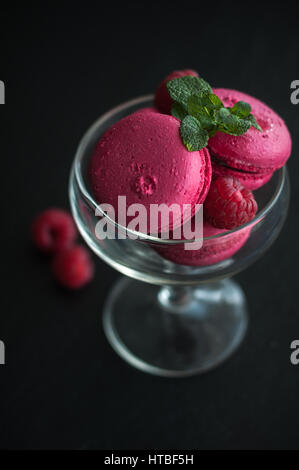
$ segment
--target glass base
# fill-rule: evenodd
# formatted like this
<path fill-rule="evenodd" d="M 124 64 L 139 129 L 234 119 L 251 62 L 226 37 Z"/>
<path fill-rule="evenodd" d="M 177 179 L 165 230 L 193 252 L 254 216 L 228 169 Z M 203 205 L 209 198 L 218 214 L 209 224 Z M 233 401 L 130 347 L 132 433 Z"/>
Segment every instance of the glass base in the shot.
<path fill-rule="evenodd" d="M 140 282 L 123 277 L 114 287 L 109 295 L 104 308 L 103 324 L 105 333 L 111 345 L 118 354 L 129 363 L 142 371 L 157 375 L 171 377 L 180 377 L 202 373 L 215 367 L 231 355 L 239 345 L 243 338 L 247 327 L 248 321 L 246 301 L 242 290 L 236 282 L 227 279 L 194 287 L 161 287 Z"/>

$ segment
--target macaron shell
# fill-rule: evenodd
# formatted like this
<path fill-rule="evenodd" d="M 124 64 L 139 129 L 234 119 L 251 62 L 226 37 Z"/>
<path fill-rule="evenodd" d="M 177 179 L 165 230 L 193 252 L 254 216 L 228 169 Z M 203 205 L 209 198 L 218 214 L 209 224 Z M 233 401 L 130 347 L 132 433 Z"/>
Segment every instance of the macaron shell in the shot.
<path fill-rule="evenodd" d="M 143 113 L 152 112 L 156 113 L 160 112 L 154 107 L 149 107 L 151 106 L 147 107 L 141 108 L 134 113 L 135 114 L 139 113 Z"/>
<path fill-rule="evenodd" d="M 212 162 L 213 177 L 222 176 L 231 176 L 237 178 L 243 185 L 245 187 L 250 190 L 255 190 L 267 183 L 271 178 L 274 172 L 262 173 L 249 173 L 237 170 L 234 170 L 225 166 Z"/>
<path fill-rule="evenodd" d="M 268 173 L 283 166 L 289 157 L 291 152 L 291 138 L 287 127 L 282 118 L 264 103 L 253 97 L 244 93 L 235 90 L 216 88 L 213 91 L 222 101 L 226 107 L 231 107 L 238 101 L 244 101 L 250 104 L 252 108 L 252 113 L 256 118 L 263 131 L 261 132 L 252 127 L 244 134 L 240 136 L 233 136 L 219 132 L 209 140 L 209 147 L 211 154 L 219 158 L 229 166 L 249 172 L 257 172 L 267 170 Z"/>
<path fill-rule="evenodd" d="M 203 148 L 200 152 L 203 154 L 205 162 L 204 183 L 202 187 L 202 190 L 199 195 L 198 199 L 197 204 L 202 204 L 206 198 L 209 191 L 211 181 L 212 177 L 212 167 L 211 160 L 209 152 L 207 148 Z"/>
<path fill-rule="evenodd" d="M 180 123 L 175 117 L 148 111 L 143 112 L 139 111 L 122 119 L 108 129 L 97 144 L 91 159 L 89 171 L 92 188 L 97 203 L 107 203 L 113 205 L 117 215 L 118 195 L 125 195 L 127 207 L 134 203 L 143 204 L 147 211 L 148 222 L 150 204 L 179 204 L 184 217 L 183 204 L 195 205 L 202 202 L 209 188 L 211 177 L 211 165 L 208 151 L 189 152 L 183 144 L 179 132 Z M 155 227 L 157 231 L 175 227 L 183 222 L 181 220 L 172 221 L 168 227 Z"/>
<path fill-rule="evenodd" d="M 155 248 L 158 253 L 164 258 L 177 264 L 191 266 L 206 266 L 218 263 L 233 256 L 246 242 L 250 234 L 251 227 L 246 227 L 230 234 L 225 235 L 226 230 L 218 229 L 209 224 L 206 220 L 203 224 L 203 237 L 209 237 L 220 234 L 224 235 L 217 238 L 205 240 L 203 242 L 203 246 L 198 250 L 184 250 L 184 243 L 168 246 Z"/>

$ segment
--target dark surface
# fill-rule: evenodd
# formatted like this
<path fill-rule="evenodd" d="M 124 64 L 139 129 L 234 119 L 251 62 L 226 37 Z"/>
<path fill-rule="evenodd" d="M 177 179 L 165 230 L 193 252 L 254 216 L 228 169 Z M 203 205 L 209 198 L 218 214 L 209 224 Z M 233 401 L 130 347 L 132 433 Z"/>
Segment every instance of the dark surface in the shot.
<path fill-rule="evenodd" d="M 297 306 L 298 282 L 297 272 L 299 215 L 298 150 L 299 105 L 295 106 L 290 103 L 290 82 L 299 78 L 298 31 L 298 7 L 252 6 L 229 8 L 226 3 L 211 10 L 187 8 L 161 11 L 142 3 L 112 10 L 95 9 L 85 3 L 80 11 L 76 6 L 36 9 L 26 6 L 1 12 L 1 77 L 6 85 L 6 104 L 0 107 L 1 130 L 2 242 L 1 266 L 3 270 L 0 323 L 0 337 L 6 344 L 6 366 L 0 366 L 0 447 L 14 449 L 64 448 L 85 449 L 171 448 L 230 449 L 298 449 L 299 409 L 299 366 L 292 366 L 289 359 L 291 340 L 299 338 L 299 314 Z M 35 253 L 29 239 L 28 228 L 34 215 L 48 206 L 68 206 L 67 193 L 68 174 L 78 141 L 88 126 L 104 111 L 132 97 L 151 92 L 162 77 L 172 70 L 187 67 L 197 69 L 212 85 L 240 89 L 264 100 L 284 117 L 291 130 L 294 145 L 289 167 L 291 171 L 292 197 L 289 216 L 280 237 L 272 248 L 261 260 L 237 277 L 247 293 L 251 316 L 250 329 L 238 353 L 218 369 L 205 375 L 187 379 L 174 380 L 152 377 L 127 366 L 108 346 L 100 325 L 100 315 L 105 296 L 119 275 L 97 259 L 96 279 L 89 287 L 77 293 L 68 293 L 56 287 L 51 278 L 46 260 Z"/>

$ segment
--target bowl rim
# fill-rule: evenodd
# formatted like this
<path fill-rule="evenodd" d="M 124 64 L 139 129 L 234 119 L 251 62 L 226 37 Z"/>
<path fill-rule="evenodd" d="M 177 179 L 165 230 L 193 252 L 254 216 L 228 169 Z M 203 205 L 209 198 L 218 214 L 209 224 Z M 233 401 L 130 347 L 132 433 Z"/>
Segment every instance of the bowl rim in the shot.
<path fill-rule="evenodd" d="M 279 173 L 278 183 L 272 196 L 265 206 L 258 212 L 252 220 L 236 228 L 205 237 L 193 239 L 166 239 L 136 231 L 126 227 L 113 220 L 101 209 L 99 204 L 94 199 L 86 187 L 82 176 L 81 167 L 81 163 L 84 157 L 86 149 L 93 135 L 103 123 L 118 113 L 123 111 L 131 107 L 142 104 L 146 107 L 152 105 L 154 95 L 148 94 L 127 101 L 120 104 L 101 115 L 87 130 L 81 139 L 77 148 L 74 159 L 71 172 L 74 176 L 78 185 L 80 191 L 85 200 L 92 209 L 97 211 L 119 230 L 134 237 L 134 239 L 145 241 L 156 244 L 175 245 L 186 243 L 193 243 L 222 238 L 235 233 L 239 233 L 246 228 L 249 229 L 257 224 L 269 213 L 276 203 L 279 198 L 284 186 L 286 178 L 286 165 L 276 171 Z"/>

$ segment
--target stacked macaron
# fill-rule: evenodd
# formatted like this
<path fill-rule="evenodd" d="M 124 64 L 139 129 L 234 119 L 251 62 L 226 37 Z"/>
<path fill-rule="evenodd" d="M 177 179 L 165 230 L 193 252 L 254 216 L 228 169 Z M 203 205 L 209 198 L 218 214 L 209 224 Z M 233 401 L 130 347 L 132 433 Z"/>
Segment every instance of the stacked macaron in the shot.
<path fill-rule="evenodd" d="M 287 127 L 281 117 L 265 104 L 249 95 L 234 90 L 224 89 L 214 89 L 214 93 L 219 97 L 226 106 L 231 106 L 238 101 L 245 101 L 251 105 L 252 112 L 256 118 L 263 132 L 260 132 L 252 126 L 244 135 L 236 136 L 226 134 L 219 132 L 209 140 L 209 149 L 213 164 L 213 171 L 215 175 L 229 175 L 234 176 L 241 181 L 243 185 L 250 189 L 256 189 L 269 181 L 274 171 L 280 168 L 285 164 L 291 153 L 291 138 Z"/>
<path fill-rule="evenodd" d="M 276 169 L 284 165 L 291 152 L 291 138 L 284 121 L 272 110 L 262 102 L 246 94 L 232 90 L 220 89 L 213 89 L 214 104 L 221 100 L 223 107 L 232 108 L 236 102 L 240 102 L 251 105 L 253 125 L 241 135 L 233 135 L 223 132 L 212 132 L 207 145 L 195 150 L 184 141 L 180 126 L 180 118 L 172 112 L 174 102 L 168 87 L 169 82 L 185 77 L 195 77 L 190 80 L 200 80 L 197 73 L 192 70 L 174 71 L 159 84 L 155 96 L 154 107 L 142 109 L 122 119 L 110 127 L 97 143 L 91 158 L 89 172 L 91 185 L 96 201 L 101 204 L 109 204 L 114 207 L 116 220 L 120 223 L 118 211 L 120 194 L 126 196 L 126 211 L 135 204 L 142 204 L 146 212 L 146 220 L 144 225 L 138 227 L 139 231 L 159 233 L 177 228 L 187 221 L 184 212 L 185 205 L 191 205 L 192 209 L 189 218 L 193 216 L 198 204 L 204 204 L 204 214 L 203 237 L 213 237 L 206 239 L 201 250 L 185 250 L 183 243 L 157 249 L 164 258 L 179 264 L 198 266 L 213 264 L 230 257 L 244 245 L 250 233 L 250 228 L 242 228 L 225 236 L 227 231 L 245 223 L 253 218 L 257 209 L 252 190 L 266 183 Z M 158 219 L 155 227 L 149 227 L 151 204 L 177 205 L 181 210 L 178 217 L 172 216 L 165 226 L 165 221 Z M 126 226 L 130 228 L 134 213 L 125 220 Z"/>
<path fill-rule="evenodd" d="M 285 164 L 291 153 L 291 138 L 287 127 L 281 117 L 265 104 L 252 96 L 230 89 L 217 88 L 212 91 L 219 97 L 225 106 L 232 107 L 237 101 L 244 101 L 251 106 L 252 112 L 261 128 L 261 132 L 254 127 L 250 127 L 248 131 L 242 135 L 234 136 L 219 131 L 209 139 L 208 147 L 212 163 L 212 185 L 204 206 L 204 214 L 203 235 L 204 239 L 202 248 L 198 250 L 185 250 L 183 244 L 174 245 L 164 248 L 158 248 L 160 254 L 165 258 L 179 264 L 198 266 L 210 265 L 224 260 L 232 256 L 244 245 L 250 234 L 250 227 L 242 228 L 225 236 L 225 232 L 234 227 L 228 224 L 225 229 L 219 218 L 215 221 L 211 216 L 211 212 L 216 212 L 216 202 L 211 200 L 215 185 L 213 182 L 217 179 L 218 185 L 228 182 L 241 183 L 245 189 L 254 190 L 267 183 L 275 170 L 279 169 Z M 182 75 L 177 72 L 172 72 L 158 87 L 155 97 L 155 105 L 160 112 L 169 112 L 172 102 L 167 91 L 167 82 Z M 254 216 L 256 209 L 254 199 L 250 195 L 247 206 Z M 185 71 L 185 75 L 193 75 L 194 71 Z M 224 212 L 223 208 L 219 210 L 220 219 Z M 214 211 L 211 211 L 211 202 L 214 202 Z M 223 207 L 227 206 L 227 201 L 223 201 Z M 235 214 L 235 209 L 231 208 L 231 212 Z M 238 198 L 240 192 L 238 187 Z"/>

